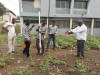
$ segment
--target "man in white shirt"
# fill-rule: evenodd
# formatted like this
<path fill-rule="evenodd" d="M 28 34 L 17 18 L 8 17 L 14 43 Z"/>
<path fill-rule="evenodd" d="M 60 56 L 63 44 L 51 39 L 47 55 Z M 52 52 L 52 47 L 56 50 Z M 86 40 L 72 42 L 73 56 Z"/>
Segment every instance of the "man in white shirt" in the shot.
<path fill-rule="evenodd" d="M 30 26 L 30 22 L 31 21 L 27 20 L 26 21 L 22 28 L 22 34 L 24 39 L 25 45 L 25 49 L 24 47 L 23 54 L 25 54 L 28 58 L 30 56 L 29 51 L 31 41 L 30 40 L 30 32 L 34 26 L 33 24 L 32 27 L 28 27 Z"/>
<path fill-rule="evenodd" d="M 74 34 L 72 33 L 76 34 L 77 42 L 77 57 L 84 58 L 84 45 L 87 38 L 87 28 L 85 24 L 81 21 L 80 22 L 79 20 L 78 25 L 75 29 L 73 29 L 70 31 L 68 32 L 67 30 L 66 34 Z M 81 56 L 80 57 L 80 55 L 81 55 Z"/>
<path fill-rule="evenodd" d="M 2 28 L 8 32 L 8 45 L 9 49 L 8 53 L 15 53 L 14 44 L 15 46 L 15 39 L 16 35 L 15 28 L 16 24 L 15 26 L 16 21 L 14 17 L 12 20 L 12 22 L 9 22 L 2 27 Z"/>
<path fill-rule="evenodd" d="M 53 41 L 53 49 L 57 48 L 56 47 L 55 43 L 56 41 L 56 36 L 55 36 L 57 32 L 57 28 L 56 23 L 57 22 L 53 21 L 52 25 L 49 26 L 48 31 L 49 37 L 48 37 L 47 50 L 48 50 L 50 43 L 51 38 Z"/>
<path fill-rule="evenodd" d="M 36 34 L 36 42 L 37 52 L 38 50 L 37 55 L 44 55 L 44 47 L 45 35 L 47 31 L 47 27 L 45 22 L 44 21 L 40 27 L 38 25 L 38 28 L 36 28 L 37 33 Z M 41 41 L 41 47 L 42 45 L 41 52 L 40 50 L 39 41 Z M 40 40 L 39 36 L 39 32 L 41 35 L 41 40 Z"/>

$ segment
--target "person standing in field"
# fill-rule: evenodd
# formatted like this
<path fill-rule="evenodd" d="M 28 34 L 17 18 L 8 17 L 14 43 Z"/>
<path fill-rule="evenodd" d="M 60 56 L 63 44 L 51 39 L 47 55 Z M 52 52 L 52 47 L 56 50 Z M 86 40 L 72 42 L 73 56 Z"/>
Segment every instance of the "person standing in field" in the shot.
<path fill-rule="evenodd" d="M 79 21 L 78 24 L 78 26 L 74 29 L 70 30 L 72 31 L 67 31 L 66 34 L 76 34 L 77 42 L 77 57 L 84 58 L 84 45 L 87 38 L 87 28 L 85 24 L 84 25 L 83 21 Z"/>
<path fill-rule="evenodd" d="M 22 34 L 24 39 L 25 47 L 23 51 L 23 55 L 24 53 L 28 58 L 30 56 L 29 51 L 30 46 L 31 42 L 30 37 L 30 35 L 31 37 L 30 32 L 34 26 L 33 24 L 31 28 L 30 26 L 30 22 L 31 21 L 27 20 L 26 21 L 22 28 Z"/>
<path fill-rule="evenodd" d="M 44 55 L 44 51 L 45 47 L 44 48 L 45 35 L 47 31 L 47 27 L 45 22 L 44 21 L 40 27 L 38 25 L 38 28 L 36 30 L 36 45 L 37 51 L 37 55 Z M 41 40 L 39 38 L 39 32 L 41 35 Z M 39 42 L 41 41 L 41 49 L 40 48 Z"/>
<path fill-rule="evenodd" d="M 2 28 L 6 31 L 8 32 L 8 45 L 9 49 L 8 53 L 15 53 L 15 48 L 14 50 L 15 43 L 15 39 L 16 35 L 15 28 L 16 24 L 14 23 L 16 23 L 16 19 L 14 17 L 11 22 L 7 22 Z"/>
<path fill-rule="evenodd" d="M 48 39 L 47 48 L 46 48 L 48 52 L 49 44 L 50 46 L 50 41 L 52 38 L 53 42 L 53 51 L 56 47 L 56 38 L 57 28 L 55 20 L 54 22 L 53 20 L 52 25 L 51 24 L 48 28 Z"/>

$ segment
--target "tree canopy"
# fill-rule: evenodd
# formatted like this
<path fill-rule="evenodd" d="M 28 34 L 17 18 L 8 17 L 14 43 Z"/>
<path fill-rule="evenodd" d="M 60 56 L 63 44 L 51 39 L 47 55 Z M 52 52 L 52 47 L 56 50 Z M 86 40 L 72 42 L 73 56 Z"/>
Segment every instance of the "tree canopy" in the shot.
<path fill-rule="evenodd" d="M 0 3 L 0 16 L 2 16 L 6 9 L 2 3 Z"/>

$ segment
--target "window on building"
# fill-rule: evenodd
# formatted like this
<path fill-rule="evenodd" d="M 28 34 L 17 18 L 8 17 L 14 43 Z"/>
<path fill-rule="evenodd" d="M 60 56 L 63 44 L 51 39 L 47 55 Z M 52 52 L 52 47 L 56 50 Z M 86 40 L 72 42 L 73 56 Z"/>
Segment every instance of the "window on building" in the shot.
<path fill-rule="evenodd" d="M 88 0 L 75 0 L 74 4 L 74 8 L 81 9 L 87 9 L 88 4 Z"/>
<path fill-rule="evenodd" d="M 56 0 L 56 8 L 70 8 L 70 1 L 72 0 Z"/>

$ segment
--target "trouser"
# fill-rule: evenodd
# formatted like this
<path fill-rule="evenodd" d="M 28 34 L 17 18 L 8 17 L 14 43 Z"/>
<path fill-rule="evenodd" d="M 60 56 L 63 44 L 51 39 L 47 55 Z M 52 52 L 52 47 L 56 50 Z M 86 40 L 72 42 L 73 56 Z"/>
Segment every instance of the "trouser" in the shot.
<path fill-rule="evenodd" d="M 23 53 L 27 55 L 27 56 L 31 55 L 29 54 L 30 42 L 29 41 L 25 41 L 25 47 Z"/>
<path fill-rule="evenodd" d="M 77 56 L 81 56 L 80 55 L 84 57 L 84 48 L 85 40 L 77 40 Z"/>
<path fill-rule="evenodd" d="M 57 48 L 56 47 L 55 42 L 56 38 L 55 35 L 51 34 L 49 34 L 47 46 L 47 50 L 49 47 L 51 38 L 53 41 L 53 49 Z"/>
<path fill-rule="evenodd" d="M 39 39 L 36 39 L 36 48 L 37 48 L 37 52 L 38 54 L 44 54 L 44 40 L 41 40 L 41 49 L 40 48 L 39 42 L 40 40 Z M 41 50 L 41 51 L 40 51 Z"/>
<path fill-rule="evenodd" d="M 8 36 L 8 45 L 9 51 L 7 52 L 11 53 L 11 52 L 16 50 L 14 48 L 15 44 L 15 36 Z"/>

